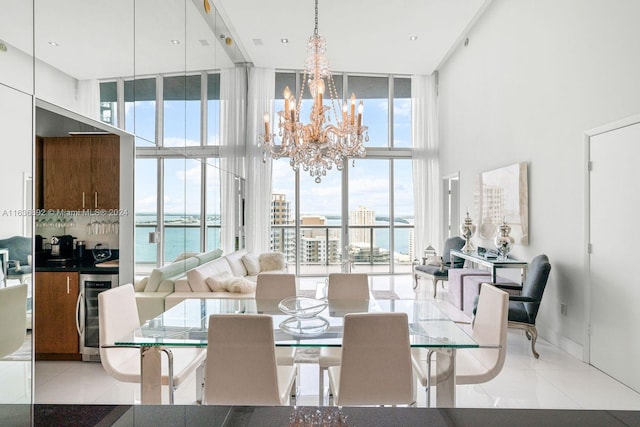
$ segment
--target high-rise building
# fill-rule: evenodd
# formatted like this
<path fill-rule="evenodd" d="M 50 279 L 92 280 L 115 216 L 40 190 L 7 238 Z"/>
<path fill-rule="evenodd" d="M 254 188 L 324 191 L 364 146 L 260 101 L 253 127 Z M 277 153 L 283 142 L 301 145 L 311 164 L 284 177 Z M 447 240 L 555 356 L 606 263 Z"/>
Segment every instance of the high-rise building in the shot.
<path fill-rule="evenodd" d="M 295 244 L 295 230 L 293 227 L 289 228 L 276 226 L 282 226 L 293 225 L 293 221 L 291 213 L 290 203 L 286 198 L 286 194 L 272 194 L 271 209 L 271 224 L 276 227 L 272 227 L 271 236 L 271 250 L 284 253 L 288 263 L 295 262 L 296 247 Z"/>
<path fill-rule="evenodd" d="M 362 226 L 375 225 L 375 211 L 370 210 L 363 206 L 360 206 L 349 213 L 349 224 L 350 228 L 349 232 L 350 244 L 375 244 L 375 233 L 373 233 L 373 241 L 372 236 L 371 229 L 367 227 L 359 228 L 353 228 L 353 226 Z"/>

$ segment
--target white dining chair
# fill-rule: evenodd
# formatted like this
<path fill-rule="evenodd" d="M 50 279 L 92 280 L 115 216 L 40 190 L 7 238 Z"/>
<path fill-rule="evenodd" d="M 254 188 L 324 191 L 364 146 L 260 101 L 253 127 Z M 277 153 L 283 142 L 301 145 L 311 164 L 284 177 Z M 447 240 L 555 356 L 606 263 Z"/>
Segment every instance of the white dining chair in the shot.
<path fill-rule="evenodd" d="M 372 405 L 412 405 L 415 401 L 415 384 L 412 366 L 407 313 L 354 313 L 345 315 L 341 365 L 329 367 L 330 398 L 328 403 L 341 406 Z"/>
<path fill-rule="evenodd" d="M 0 358 L 15 352 L 24 344 L 26 337 L 27 288 L 27 284 L 18 285 L 0 288 L 0 325 L 3 325 L 0 329 Z"/>
<path fill-rule="evenodd" d="M 272 316 L 265 314 L 222 314 L 224 315 L 210 315 L 208 325 L 208 341 L 203 403 L 213 405 L 287 405 L 290 397 L 295 403 L 295 384 L 296 372 L 294 366 L 282 366 L 276 364 Z"/>
<path fill-rule="evenodd" d="M 283 273 L 261 273 L 257 276 L 255 296 L 259 305 L 260 300 L 279 300 L 296 295 L 296 281 L 295 274 Z M 296 349 L 292 347 L 276 347 L 276 360 L 279 365 L 293 365 L 295 360 L 295 355 Z"/>
<path fill-rule="evenodd" d="M 327 282 L 327 298 L 329 302 L 342 300 L 363 301 L 369 301 L 370 297 L 369 282 L 367 273 L 330 273 Z M 321 347 L 319 357 L 319 405 L 324 405 L 324 374 L 330 366 L 336 366 L 340 365 L 342 348 L 338 347 Z"/>
<path fill-rule="evenodd" d="M 481 287 L 476 313 L 472 326 L 471 337 L 479 344 L 480 348 L 457 349 L 455 360 L 455 378 L 456 384 L 477 384 L 489 381 L 497 376 L 503 368 L 507 349 L 507 335 L 508 293 L 484 282 Z M 437 376 L 431 366 L 431 357 L 434 352 L 423 348 L 413 348 L 412 356 L 414 371 L 419 381 L 426 390 L 427 398 L 426 405 L 430 407 L 430 389 L 437 384 Z"/>
<path fill-rule="evenodd" d="M 113 345 L 115 341 L 124 337 L 140 326 L 133 285 L 126 284 L 98 293 L 98 308 L 101 364 L 109 375 L 120 381 L 126 382 L 141 383 L 141 356 L 139 347 L 117 347 Z M 162 350 L 167 355 L 168 363 L 162 363 L 162 384 L 169 387 L 169 403 L 174 404 L 174 390 L 185 382 L 195 371 L 196 375 L 196 396 L 200 401 L 202 393 L 202 385 L 204 381 L 204 363 L 206 352 L 205 348 L 183 347 L 175 347 L 170 349 L 166 348 Z"/>

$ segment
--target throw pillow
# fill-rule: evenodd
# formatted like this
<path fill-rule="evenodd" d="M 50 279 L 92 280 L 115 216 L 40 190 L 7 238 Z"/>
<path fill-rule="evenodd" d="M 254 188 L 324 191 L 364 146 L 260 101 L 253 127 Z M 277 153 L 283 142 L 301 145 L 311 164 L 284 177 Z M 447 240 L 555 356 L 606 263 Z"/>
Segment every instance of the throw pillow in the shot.
<path fill-rule="evenodd" d="M 208 285 L 212 292 L 220 292 L 227 291 L 227 280 L 231 277 L 229 273 L 223 271 L 223 273 L 205 278 L 205 283 Z"/>
<path fill-rule="evenodd" d="M 236 293 L 250 293 L 255 291 L 256 284 L 253 282 L 243 277 L 233 277 L 225 280 L 227 289 L 229 292 Z"/>
<path fill-rule="evenodd" d="M 264 253 L 258 256 L 260 267 L 260 271 L 285 270 L 285 261 L 284 254 L 280 252 L 272 252 L 270 253 Z"/>
<path fill-rule="evenodd" d="M 244 265 L 247 270 L 249 276 L 257 276 L 261 270 L 261 266 L 258 257 L 251 253 L 246 253 L 241 259 Z"/>

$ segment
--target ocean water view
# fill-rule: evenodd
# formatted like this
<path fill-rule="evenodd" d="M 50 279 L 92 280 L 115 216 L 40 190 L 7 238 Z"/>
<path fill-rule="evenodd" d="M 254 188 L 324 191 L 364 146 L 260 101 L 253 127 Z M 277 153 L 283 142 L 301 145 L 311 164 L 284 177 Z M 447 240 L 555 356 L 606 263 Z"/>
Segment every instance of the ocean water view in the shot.
<path fill-rule="evenodd" d="M 196 214 L 165 214 L 165 231 L 160 238 L 164 240 L 164 262 L 171 262 L 184 252 L 200 252 L 200 216 Z M 156 263 L 157 257 L 157 243 L 149 243 L 149 233 L 156 231 L 157 214 L 141 213 L 136 215 L 135 242 L 135 253 L 136 263 Z M 220 247 L 220 217 L 217 213 L 207 217 L 207 250 L 212 250 Z M 395 228 L 395 252 L 400 254 L 409 255 L 411 228 Z M 390 232 L 388 228 L 374 229 L 374 238 L 375 246 L 389 250 Z M 339 226 L 341 221 L 339 217 L 327 217 L 326 226 Z M 396 226 L 403 226 L 412 225 L 412 219 L 402 218 L 397 218 L 395 222 Z M 389 222 L 384 220 L 376 219 L 376 226 L 388 226 Z"/>

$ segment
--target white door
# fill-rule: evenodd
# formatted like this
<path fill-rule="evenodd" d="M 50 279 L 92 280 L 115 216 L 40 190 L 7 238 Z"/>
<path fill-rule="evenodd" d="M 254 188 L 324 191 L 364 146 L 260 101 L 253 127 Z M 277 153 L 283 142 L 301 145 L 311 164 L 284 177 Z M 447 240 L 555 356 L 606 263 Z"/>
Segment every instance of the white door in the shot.
<path fill-rule="evenodd" d="M 592 165 L 590 176 L 590 240 L 592 247 L 590 258 L 591 291 L 590 328 L 590 358 L 591 364 L 637 391 L 640 391 L 640 277 L 638 267 L 638 242 L 640 225 L 640 123 L 637 123 L 590 137 L 590 158 Z"/>

